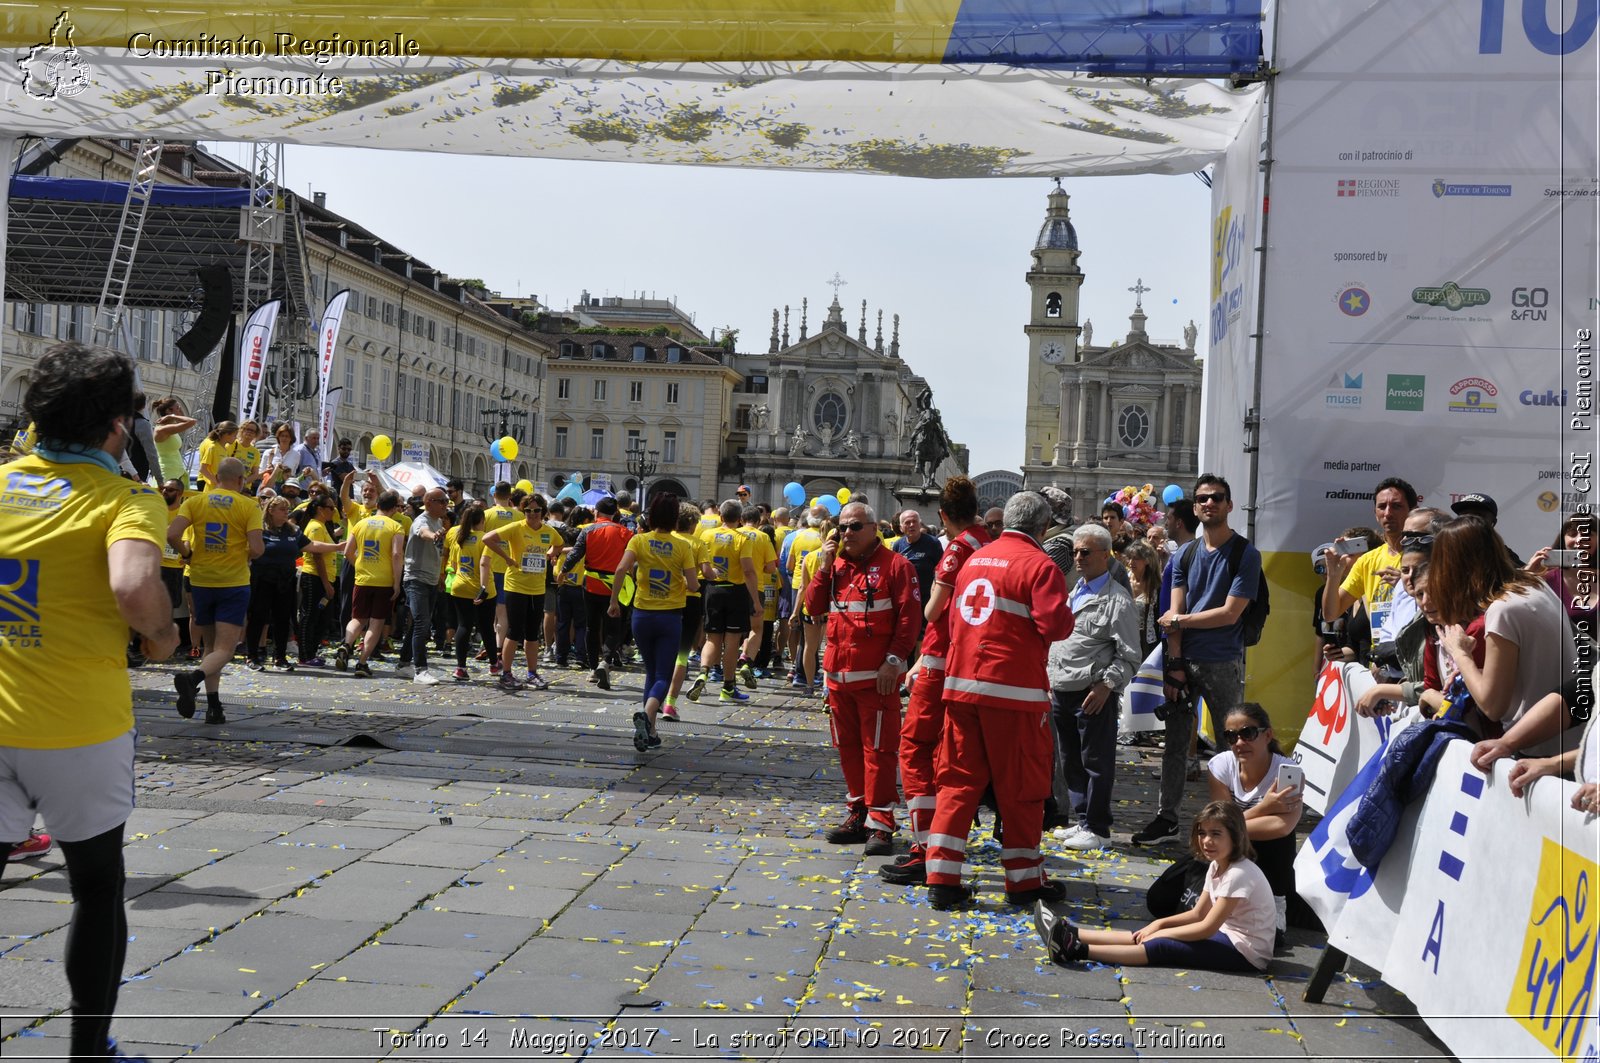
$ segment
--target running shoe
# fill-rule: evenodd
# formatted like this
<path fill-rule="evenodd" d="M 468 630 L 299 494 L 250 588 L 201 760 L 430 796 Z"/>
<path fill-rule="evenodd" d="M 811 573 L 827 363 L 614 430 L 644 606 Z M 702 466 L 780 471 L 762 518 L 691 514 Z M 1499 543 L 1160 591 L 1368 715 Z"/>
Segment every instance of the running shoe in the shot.
<path fill-rule="evenodd" d="M 747 662 L 741 662 L 737 668 L 737 675 L 740 684 L 747 688 L 754 688 L 756 684 L 756 680 L 752 666 Z"/>
<path fill-rule="evenodd" d="M 183 719 L 190 719 L 195 715 L 197 694 L 203 679 L 203 674 L 196 670 L 174 672 L 173 680 L 177 695 L 177 712 Z"/>
<path fill-rule="evenodd" d="M 370 664 L 364 661 L 360 661 L 354 666 L 352 673 L 355 677 L 364 678 L 371 678 L 373 674 Z"/>
<path fill-rule="evenodd" d="M 221 725 L 227 722 L 226 716 L 222 705 L 215 695 L 208 695 L 209 700 L 205 720 L 206 725 Z"/>
<path fill-rule="evenodd" d="M 191 646 L 189 650 L 188 657 L 191 660 L 199 660 L 203 658 L 203 653 L 200 647 Z"/>
<path fill-rule="evenodd" d="M 284 671 L 293 672 L 295 669 L 295 663 L 286 657 L 274 659 L 274 667 Z"/>
<path fill-rule="evenodd" d="M 600 690 L 609 691 L 611 688 L 609 676 L 609 666 L 603 664 L 596 670 L 595 677 L 595 681 Z"/>
<path fill-rule="evenodd" d="M 789 684 L 791 687 L 803 690 L 806 689 L 807 685 L 805 678 L 800 672 L 796 671 L 790 675 Z"/>
<path fill-rule="evenodd" d="M 719 683 L 723 682 L 723 670 L 721 666 L 712 666 L 706 671 L 710 682 Z"/>
<path fill-rule="evenodd" d="M 35 829 L 30 831 L 28 839 L 13 846 L 8 857 L 9 862 L 29 859 L 44 855 L 52 849 L 53 844 L 51 835 Z"/>
<path fill-rule="evenodd" d="M 325 659 L 319 656 L 312 656 L 314 657 L 300 659 L 298 663 L 300 667 L 325 667 L 327 663 Z"/>
<path fill-rule="evenodd" d="M 693 680 L 688 688 L 685 692 L 686 696 L 692 701 L 698 701 L 705 690 L 708 682 L 708 676 L 704 671 Z"/>
<path fill-rule="evenodd" d="M 720 693 L 719 700 L 724 703 L 744 703 L 750 701 L 750 696 L 736 688 L 733 689 L 723 688 Z"/>
<path fill-rule="evenodd" d="M 246 667 L 253 672 L 261 672 L 265 670 L 265 663 L 259 658 L 251 657 L 246 660 Z"/>
<path fill-rule="evenodd" d="M 498 659 L 491 659 L 489 670 L 491 677 L 498 676 L 502 674 L 502 667 Z"/>
<path fill-rule="evenodd" d="M 478 662 L 482 662 L 490 660 L 490 651 L 486 648 L 479 650 L 473 659 Z"/>
<path fill-rule="evenodd" d="M 671 722 L 680 722 L 681 719 L 675 707 L 671 705 L 667 705 L 662 710 L 659 719 L 665 720 Z"/>
<path fill-rule="evenodd" d="M 350 655 L 350 647 L 347 643 L 341 642 L 337 648 L 335 654 L 335 669 L 341 672 L 346 671 Z"/>
<path fill-rule="evenodd" d="M 459 682 L 465 682 L 469 680 L 470 676 L 466 668 L 459 667 L 454 670 L 453 676 L 455 680 Z"/>
<path fill-rule="evenodd" d="M 416 671 L 412 679 L 412 683 L 420 685 L 437 685 L 440 681 L 438 677 L 429 670 L 425 668 Z"/>
<path fill-rule="evenodd" d="M 633 714 L 634 731 L 633 742 L 635 749 L 640 752 L 646 751 L 650 744 L 650 733 L 648 717 L 646 713 L 641 711 Z"/>
<path fill-rule="evenodd" d="M 497 683 L 498 689 L 505 692 L 515 692 L 522 689 L 522 684 L 517 681 L 514 675 L 509 672 L 502 672 L 499 676 Z"/>
<path fill-rule="evenodd" d="M 698 666 L 701 661 L 701 655 L 699 651 L 695 651 L 690 654 L 688 658 L 688 663 L 692 666 Z"/>
<path fill-rule="evenodd" d="M 526 685 L 531 689 L 538 691 L 546 690 L 550 687 L 550 682 L 537 672 L 529 672 L 527 678 Z"/>

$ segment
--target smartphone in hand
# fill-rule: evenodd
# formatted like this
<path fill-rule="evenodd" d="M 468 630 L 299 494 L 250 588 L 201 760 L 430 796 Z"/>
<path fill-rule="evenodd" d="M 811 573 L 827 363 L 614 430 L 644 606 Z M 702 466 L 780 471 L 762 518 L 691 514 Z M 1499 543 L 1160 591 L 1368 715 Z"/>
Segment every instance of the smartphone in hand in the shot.
<path fill-rule="evenodd" d="M 1276 782 L 1276 788 L 1280 791 L 1304 789 L 1304 770 L 1300 765 L 1292 763 L 1284 763 L 1279 766 Z"/>
<path fill-rule="evenodd" d="M 1349 556 L 1358 556 L 1368 552 L 1367 540 L 1360 538 L 1342 540 L 1334 545 L 1338 554 Z"/>

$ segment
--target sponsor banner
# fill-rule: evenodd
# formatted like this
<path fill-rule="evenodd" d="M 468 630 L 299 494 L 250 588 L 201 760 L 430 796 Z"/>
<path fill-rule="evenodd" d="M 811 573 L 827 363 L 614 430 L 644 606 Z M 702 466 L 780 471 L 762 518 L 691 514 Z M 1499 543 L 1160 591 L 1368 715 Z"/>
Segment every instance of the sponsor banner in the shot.
<path fill-rule="evenodd" d="M 320 411 L 319 428 L 324 454 L 337 454 L 337 438 L 334 433 L 338 408 L 342 400 L 344 388 L 340 386 L 331 388 L 323 398 Z"/>
<path fill-rule="evenodd" d="M 1575 783 L 1551 776 L 1537 781 L 1521 798 L 1511 796 L 1507 780 L 1512 760 L 1498 761 L 1487 776 L 1469 765 L 1470 743 L 1456 740 L 1443 752 L 1427 794 L 1407 809 L 1394 842 L 1375 872 L 1362 867 L 1348 853 L 1343 832 L 1377 762 L 1371 760 L 1316 828 L 1296 859 L 1296 888 L 1329 927 L 1329 943 L 1381 972 L 1384 981 L 1407 996 L 1435 1034 L 1461 1059 L 1596 1059 L 1597 934 L 1593 907 L 1600 868 L 1597 864 L 1594 819 L 1570 808 Z"/>
<path fill-rule="evenodd" d="M 1256 252 L 1262 204 L 1258 163 L 1262 136 L 1260 101 L 1249 101 L 1246 120 L 1213 173 L 1211 203 L 1211 279 L 1207 358 L 1202 387 L 1200 438 L 1200 466 L 1237 483 L 1248 482 L 1247 456 L 1243 451 L 1241 433 L 1254 391 L 1259 257 Z"/>
<path fill-rule="evenodd" d="M 402 461 L 392 466 L 378 469 L 379 476 L 386 486 L 398 492 L 404 497 L 408 497 L 416 486 L 421 485 L 426 488 L 443 487 L 447 479 L 440 472 L 425 462 Z"/>
<path fill-rule="evenodd" d="M 337 339 L 340 325 L 350 292 L 346 289 L 338 292 L 329 302 L 322 319 L 318 334 L 318 381 L 319 407 L 326 407 L 337 347 Z M 331 441 L 331 434 L 325 433 L 320 437 L 325 441 Z M 327 415 L 321 414 L 318 420 L 327 421 Z"/>
<path fill-rule="evenodd" d="M 259 306 L 250 316 L 241 334 L 239 363 L 240 367 L 239 402 L 240 421 L 253 419 L 257 416 L 269 354 L 281 301 L 273 300 Z"/>
<path fill-rule="evenodd" d="M 430 456 L 430 449 L 427 443 L 411 440 L 403 440 L 401 447 L 401 461 L 411 463 L 427 463 Z"/>
<path fill-rule="evenodd" d="M 1388 717 L 1364 718 L 1357 715 L 1354 706 L 1361 695 L 1377 683 L 1368 668 L 1354 664 L 1337 664 L 1329 662 L 1319 674 L 1313 703 L 1294 747 L 1293 758 L 1304 767 L 1306 783 L 1304 801 L 1306 808 L 1321 815 L 1326 813 L 1331 796 L 1343 792 L 1360 769 L 1387 741 L 1393 720 Z"/>

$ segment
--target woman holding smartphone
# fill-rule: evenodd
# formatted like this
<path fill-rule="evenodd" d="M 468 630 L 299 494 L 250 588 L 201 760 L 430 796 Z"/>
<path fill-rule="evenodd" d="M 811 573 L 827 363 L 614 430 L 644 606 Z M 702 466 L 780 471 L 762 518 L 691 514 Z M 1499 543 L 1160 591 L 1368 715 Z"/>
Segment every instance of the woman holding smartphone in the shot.
<path fill-rule="evenodd" d="M 1256 852 L 1256 860 L 1272 889 L 1279 934 L 1286 928 L 1288 899 L 1296 896 L 1294 886 L 1295 831 L 1302 812 L 1303 773 L 1298 764 L 1284 754 L 1275 739 L 1269 716 L 1259 704 L 1245 702 L 1227 714 L 1220 737 L 1224 751 L 1209 761 L 1209 796 L 1212 801 L 1231 800 L 1242 810 L 1249 839 Z"/>
<path fill-rule="evenodd" d="M 1561 600 L 1573 628 L 1594 642 L 1600 635 L 1596 627 L 1597 600 L 1600 596 L 1600 521 L 1594 514 L 1580 514 L 1567 517 L 1550 547 L 1535 552 L 1526 569 L 1541 576 Z"/>

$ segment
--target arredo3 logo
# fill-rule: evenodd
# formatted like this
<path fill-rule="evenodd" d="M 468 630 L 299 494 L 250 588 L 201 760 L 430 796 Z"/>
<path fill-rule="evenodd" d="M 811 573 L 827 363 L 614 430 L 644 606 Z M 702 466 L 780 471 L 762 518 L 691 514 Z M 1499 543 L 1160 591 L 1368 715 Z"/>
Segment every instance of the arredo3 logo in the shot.
<path fill-rule="evenodd" d="M 63 9 L 52 26 L 49 40 L 29 48 L 18 63 L 21 73 L 23 90 L 28 97 L 40 100 L 71 99 L 89 88 L 91 71 L 73 43 L 74 29 L 67 11 Z"/>
<path fill-rule="evenodd" d="M 1390 411 L 1419 412 L 1425 408 L 1425 375 L 1389 374 L 1387 378 L 1385 408 Z"/>
<path fill-rule="evenodd" d="M 1463 288 L 1456 282 L 1452 281 L 1436 287 L 1418 287 L 1413 289 L 1411 295 L 1413 302 L 1424 305 L 1441 307 L 1451 312 L 1455 312 L 1463 309 L 1487 305 L 1491 299 L 1491 291 L 1483 288 Z"/>

